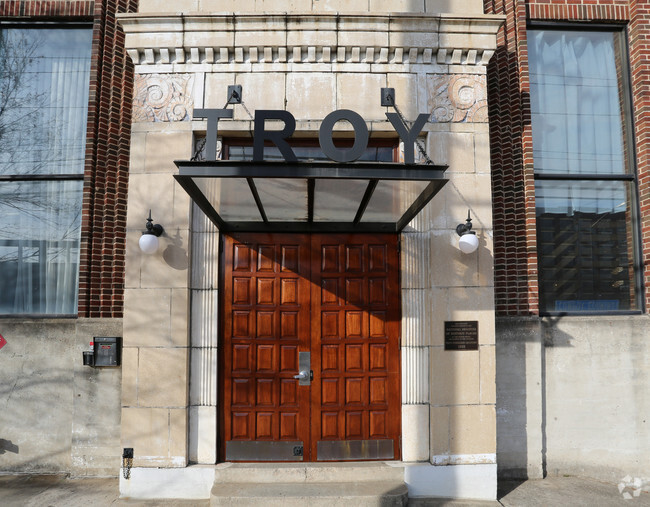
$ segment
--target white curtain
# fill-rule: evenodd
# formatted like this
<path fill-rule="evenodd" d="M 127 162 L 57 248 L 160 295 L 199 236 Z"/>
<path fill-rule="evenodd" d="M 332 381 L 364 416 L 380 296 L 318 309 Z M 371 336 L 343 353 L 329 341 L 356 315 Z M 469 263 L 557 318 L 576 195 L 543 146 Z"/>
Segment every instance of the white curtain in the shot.
<path fill-rule="evenodd" d="M 3 34 L 5 57 L 15 59 L 10 69 L 19 75 L 0 75 L 0 86 L 15 83 L 21 87 L 15 90 L 5 118 L 0 117 L 0 124 L 10 121 L 17 127 L 1 138 L 0 173 L 15 176 L 15 180 L 0 183 L 0 303 L 0 314 L 75 314 L 77 310 L 78 278 L 82 195 L 88 97 L 91 39 L 91 29 L 31 29 L 6 29 Z M 79 179 L 35 179 L 34 175 L 79 175 Z"/>
<path fill-rule="evenodd" d="M 619 90 L 620 67 L 617 63 L 615 43 L 615 33 L 609 32 L 530 30 L 528 34 L 529 65 L 530 73 L 533 140 L 535 171 L 539 173 L 577 173 L 620 174 L 625 172 L 623 123 L 621 98 Z"/>
<path fill-rule="evenodd" d="M 534 167 L 537 174 L 624 174 L 627 170 L 624 152 L 624 109 L 620 90 L 621 74 L 620 56 L 616 44 L 617 33 L 609 32 L 532 30 L 528 34 Z M 575 211 L 591 213 L 616 212 L 626 210 L 628 190 L 623 183 L 586 182 L 538 182 L 536 194 L 538 212 L 565 213 L 570 216 Z"/>

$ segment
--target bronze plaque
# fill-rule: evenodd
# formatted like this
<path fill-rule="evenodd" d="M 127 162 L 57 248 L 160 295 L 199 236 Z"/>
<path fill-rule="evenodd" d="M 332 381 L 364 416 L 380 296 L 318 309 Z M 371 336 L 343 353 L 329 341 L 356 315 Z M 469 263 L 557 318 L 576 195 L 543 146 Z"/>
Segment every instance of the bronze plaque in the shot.
<path fill-rule="evenodd" d="M 478 321 L 445 321 L 445 350 L 478 350 Z"/>

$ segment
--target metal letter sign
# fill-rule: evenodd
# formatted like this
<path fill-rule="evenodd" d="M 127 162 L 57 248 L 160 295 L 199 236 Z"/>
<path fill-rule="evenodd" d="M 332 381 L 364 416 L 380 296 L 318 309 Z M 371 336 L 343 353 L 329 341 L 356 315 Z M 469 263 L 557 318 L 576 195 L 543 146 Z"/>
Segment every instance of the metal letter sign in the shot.
<path fill-rule="evenodd" d="M 350 110 L 337 110 L 327 115 L 322 122 L 319 132 L 319 142 L 324 154 L 334 162 L 353 162 L 362 156 L 368 144 L 369 134 L 366 123 L 358 113 Z M 263 161 L 265 141 L 269 141 L 279 149 L 286 162 L 297 162 L 296 156 L 287 140 L 293 135 L 296 127 L 296 119 L 290 112 L 282 110 L 256 110 L 254 120 L 253 151 L 253 160 L 257 162 Z M 421 113 L 412 125 L 410 130 L 402 124 L 399 116 L 395 113 L 385 113 L 388 119 L 404 143 L 404 164 L 414 164 L 414 147 L 416 140 L 429 118 L 429 114 Z M 194 109 L 194 118 L 204 118 L 208 120 L 207 125 L 205 154 L 206 160 L 215 162 L 218 131 L 218 119 L 233 118 L 233 111 L 226 109 Z M 341 120 L 347 121 L 352 125 L 356 140 L 351 148 L 336 148 L 332 136 L 334 125 Z M 266 120 L 274 120 L 284 123 L 284 128 L 280 130 L 266 130 L 265 125 Z"/>
<path fill-rule="evenodd" d="M 348 110 L 337 110 L 327 115 L 321 125 L 319 132 L 319 142 L 322 150 L 327 157 L 337 162 L 351 162 L 356 160 L 362 156 L 368 144 L 369 134 L 368 129 L 362 117 L 354 111 Z M 347 120 L 352 126 L 355 133 L 355 140 L 352 148 L 340 149 L 335 146 L 332 136 L 333 127 L 339 120 Z"/>
<path fill-rule="evenodd" d="M 205 118 L 208 120 L 206 136 L 205 156 L 207 161 L 216 161 L 217 149 L 218 125 L 219 118 L 233 118 L 233 110 L 223 109 L 195 109 L 193 114 L 194 118 Z"/>
<path fill-rule="evenodd" d="M 286 140 L 294 133 L 296 125 L 295 117 L 287 111 L 281 110 L 256 110 L 254 121 L 254 142 L 253 161 L 262 161 L 264 153 L 264 141 L 269 140 L 278 148 L 287 162 L 297 162 L 297 159 L 290 145 Z M 265 120 L 279 120 L 285 123 L 282 131 L 269 131 L 265 130 Z"/>
<path fill-rule="evenodd" d="M 403 126 L 399 117 L 396 113 L 385 113 L 391 123 L 404 143 L 404 162 L 407 164 L 414 164 L 414 145 L 420 132 L 428 120 L 430 114 L 419 114 L 410 131 L 404 126 Z"/>
<path fill-rule="evenodd" d="M 5 339 L 0 334 L 0 349 L 2 349 L 6 344 L 7 343 Z"/>

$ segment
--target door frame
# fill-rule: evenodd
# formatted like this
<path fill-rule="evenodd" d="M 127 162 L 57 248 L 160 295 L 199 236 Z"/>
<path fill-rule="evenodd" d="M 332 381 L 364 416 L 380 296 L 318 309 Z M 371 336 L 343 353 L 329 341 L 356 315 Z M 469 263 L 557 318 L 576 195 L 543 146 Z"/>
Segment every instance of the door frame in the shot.
<path fill-rule="evenodd" d="M 227 416 L 225 404 L 225 391 L 226 359 L 225 355 L 226 323 L 225 313 L 226 301 L 226 296 L 230 297 L 231 293 L 226 294 L 225 287 L 226 267 L 224 246 L 226 242 L 225 236 L 238 236 L 237 232 L 230 234 L 224 232 L 219 234 L 218 265 L 218 306 L 217 395 L 218 402 L 217 413 L 217 463 L 226 461 L 226 448 L 225 420 Z M 401 386 L 402 382 L 401 345 L 401 325 L 402 315 L 401 286 L 401 260 L 400 251 L 401 237 L 399 233 L 378 233 L 382 236 L 393 236 L 396 244 L 396 262 L 394 267 L 396 279 L 397 305 L 395 320 L 396 329 L 397 373 L 396 371 L 397 387 L 392 386 L 388 397 L 397 403 L 394 416 L 397 420 L 397 427 L 394 440 L 394 455 L 390 460 L 400 460 L 402 453 L 402 413 Z M 311 459 L 297 462 L 330 462 L 363 461 L 368 459 L 337 459 L 316 461 L 317 437 L 312 435 L 314 424 L 309 424 L 309 436 L 304 443 L 304 451 Z M 262 232 L 252 233 L 247 231 L 242 233 L 247 235 L 272 236 L 294 235 L 306 237 L 309 248 L 310 265 L 314 262 L 312 258 L 313 233 L 290 233 Z M 314 233 L 320 236 L 346 237 L 359 235 L 370 237 L 378 235 L 371 233 L 334 232 L 328 233 Z M 313 274 L 309 269 L 309 291 L 310 297 L 308 308 L 311 316 L 314 310 L 314 299 Z M 313 386 L 310 386 L 309 409 L 310 419 L 315 398 L 320 399 L 320 392 L 317 397 Z M 312 353 L 312 370 L 314 370 L 314 362 L 321 353 L 314 353 L 313 332 L 309 339 L 310 349 Z M 272 462 L 275 460 L 252 460 L 250 462 Z M 310 319 L 313 325 L 313 315 Z M 390 458 L 376 458 L 380 460 Z"/>

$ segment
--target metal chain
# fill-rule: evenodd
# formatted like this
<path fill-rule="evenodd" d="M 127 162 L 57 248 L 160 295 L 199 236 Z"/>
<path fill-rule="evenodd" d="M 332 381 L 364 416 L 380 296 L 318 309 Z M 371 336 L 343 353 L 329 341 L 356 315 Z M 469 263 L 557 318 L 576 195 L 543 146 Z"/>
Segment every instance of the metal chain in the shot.
<path fill-rule="evenodd" d="M 222 109 L 227 109 L 228 106 L 232 97 L 233 98 L 234 94 L 235 96 L 235 91 L 233 90 L 230 95 L 227 99 Z"/>
<path fill-rule="evenodd" d="M 190 160 L 193 161 L 198 161 L 203 160 L 203 151 L 205 147 L 206 142 L 206 138 L 203 138 L 198 142 L 196 150 L 194 154 L 191 158 Z"/>
<path fill-rule="evenodd" d="M 244 108 L 246 112 L 252 121 L 254 118 L 250 111 L 249 110 L 246 106 L 243 100 L 242 99 L 241 104 Z"/>
<path fill-rule="evenodd" d="M 241 97 L 239 97 L 240 101 L 240 103 L 243 107 L 251 120 L 255 119 L 254 118 Z M 236 92 L 233 90 L 230 95 L 227 99 L 225 104 L 222 109 L 226 109 L 231 99 L 235 96 Z"/>
<path fill-rule="evenodd" d="M 240 103 L 241 104 L 251 120 L 254 120 L 254 118 L 242 99 Z M 251 139 L 254 135 L 253 132 L 249 127 L 249 132 L 251 136 Z"/>
<path fill-rule="evenodd" d="M 427 165 L 433 165 L 433 161 L 429 157 L 426 152 L 419 139 L 415 139 L 415 143 L 421 156 L 424 158 Z M 398 107 L 394 100 L 391 100 L 393 108 L 397 113 L 404 126 L 412 125 L 412 122 L 408 122 Z"/>
<path fill-rule="evenodd" d="M 468 207 L 477 222 L 485 228 L 487 227 L 483 224 L 479 217 L 479 214 L 476 213 L 469 202 L 464 198 L 462 193 L 459 189 L 455 184 L 451 178 L 449 181 L 456 192 L 461 198 Z M 427 165 L 432 165 L 433 161 L 429 158 L 419 140 L 417 138 L 415 142 L 421 155 L 423 156 L 425 160 Z M 392 102 L 392 106 L 397 113 L 400 119 L 405 126 L 413 123 L 412 122 L 408 122 L 395 103 L 394 99 L 390 101 Z"/>
<path fill-rule="evenodd" d="M 205 148 L 206 141 L 205 137 L 198 142 L 196 150 L 190 161 L 199 161 L 204 160 L 203 156 L 203 152 Z M 235 91 L 233 90 L 227 99 L 222 109 L 227 109 L 231 99 L 235 96 Z M 241 104 L 244 108 L 251 119 L 253 119 L 253 117 L 248 109 L 242 101 Z M 217 159 L 220 159 L 219 153 L 217 153 Z"/>
<path fill-rule="evenodd" d="M 123 476 L 126 480 L 130 479 L 131 470 L 133 463 L 133 458 L 123 458 Z"/>

